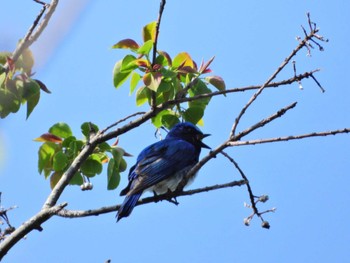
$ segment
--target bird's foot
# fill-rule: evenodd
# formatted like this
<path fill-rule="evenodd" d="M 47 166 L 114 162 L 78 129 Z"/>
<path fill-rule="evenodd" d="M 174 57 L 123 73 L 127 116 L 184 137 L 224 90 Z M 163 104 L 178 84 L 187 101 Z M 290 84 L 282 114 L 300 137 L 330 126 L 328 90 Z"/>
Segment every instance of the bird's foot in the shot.
<path fill-rule="evenodd" d="M 179 201 L 178 203 L 176 196 L 172 197 L 169 197 L 167 200 L 167 201 L 176 205 L 179 205 Z M 175 193 L 173 192 L 169 189 L 168 190 L 166 194 L 168 195 L 172 195 Z"/>

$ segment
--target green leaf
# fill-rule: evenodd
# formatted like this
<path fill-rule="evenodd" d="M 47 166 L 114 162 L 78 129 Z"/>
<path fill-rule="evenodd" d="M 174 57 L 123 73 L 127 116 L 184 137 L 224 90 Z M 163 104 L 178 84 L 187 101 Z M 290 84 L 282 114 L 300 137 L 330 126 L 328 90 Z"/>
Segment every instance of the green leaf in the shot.
<path fill-rule="evenodd" d="M 112 190 L 117 188 L 120 182 L 120 175 L 117 163 L 112 157 L 109 161 L 107 171 L 107 180 L 108 180 L 107 184 L 107 188 L 108 190 Z"/>
<path fill-rule="evenodd" d="M 50 186 L 52 190 L 61 178 L 63 173 L 61 172 L 54 172 L 50 177 Z"/>
<path fill-rule="evenodd" d="M 74 136 L 70 136 L 66 138 L 65 138 L 62 143 L 62 147 L 69 148 L 72 142 L 76 141 L 76 137 Z"/>
<path fill-rule="evenodd" d="M 207 86 L 202 80 L 198 80 L 196 83 L 188 92 L 190 96 L 191 97 L 195 97 L 193 96 L 204 94 L 211 93 L 211 91 Z M 189 107 L 198 106 L 205 108 L 208 104 L 210 100 L 210 97 L 206 98 L 204 98 L 189 102 Z"/>
<path fill-rule="evenodd" d="M 224 81 L 221 77 L 217 76 L 207 76 L 209 77 L 205 77 L 205 80 L 216 88 L 220 91 L 222 91 L 226 89 L 226 86 Z"/>
<path fill-rule="evenodd" d="M 31 79 L 29 81 L 25 81 L 23 87 L 23 93 L 22 98 L 26 100 L 27 102 L 27 120 L 30 115 L 38 103 L 40 98 L 40 88 L 39 84 L 35 81 Z"/>
<path fill-rule="evenodd" d="M 153 42 L 155 41 L 156 31 L 157 22 L 156 21 L 152 21 L 154 22 L 151 22 L 145 26 L 144 26 L 142 34 L 143 36 L 143 41 L 146 42 L 150 40 Z"/>
<path fill-rule="evenodd" d="M 134 72 L 133 72 L 131 77 L 130 86 L 130 93 L 131 95 L 134 91 L 141 78 L 141 77 L 138 73 Z"/>
<path fill-rule="evenodd" d="M 147 56 L 150 52 L 153 46 L 153 40 L 149 40 L 145 42 L 137 51 L 137 53 L 141 55 L 145 55 Z"/>
<path fill-rule="evenodd" d="M 113 81 L 115 88 L 119 88 L 127 79 L 130 75 L 132 71 L 122 72 L 121 71 L 122 64 L 123 60 L 119 60 L 115 65 L 113 71 Z"/>
<path fill-rule="evenodd" d="M 54 143 L 50 142 L 45 142 L 47 143 L 42 144 L 38 152 L 38 170 L 40 174 L 44 171 L 44 175 L 46 179 L 47 178 L 52 170 L 52 164 L 53 160 L 52 160 L 55 153 L 59 148 L 59 146 Z"/>
<path fill-rule="evenodd" d="M 49 133 L 50 133 L 64 139 L 69 137 L 72 136 L 72 132 L 71 129 L 68 124 L 61 122 L 55 124 L 49 129 Z"/>
<path fill-rule="evenodd" d="M 136 105 L 139 106 L 140 106 L 147 102 L 150 97 L 150 90 L 144 86 L 138 89 L 136 93 Z"/>
<path fill-rule="evenodd" d="M 80 140 L 72 140 L 69 145 L 69 148 L 67 148 L 67 154 L 71 159 L 78 155 L 84 145 L 84 142 Z"/>
<path fill-rule="evenodd" d="M 0 88 L 0 116 L 1 118 L 5 118 L 10 112 L 14 113 L 18 111 L 20 107 L 20 101 L 16 96 L 15 94 L 11 92 L 7 89 Z"/>
<path fill-rule="evenodd" d="M 139 44 L 138 46 L 137 42 L 132 39 L 125 39 L 121 40 L 117 43 L 112 46 L 113 49 L 128 49 L 135 50 L 139 48 Z"/>
<path fill-rule="evenodd" d="M 84 183 L 82 175 L 80 172 L 76 172 L 78 173 L 75 173 L 69 183 L 71 185 L 82 185 Z"/>
<path fill-rule="evenodd" d="M 198 107 L 194 106 L 187 109 L 183 114 L 184 117 L 186 121 L 188 121 L 194 124 L 197 124 L 202 118 L 204 114 L 204 109 L 202 107 Z"/>
<path fill-rule="evenodd" d="M 151 120 L 153 124 L 156 128 L 159 128 L 163 126 L 162 119 L 163 116 L 166 115 L 175 115 L 175 113 L 168 109 L 167 109 L 165 110 L 164 110 L 160 112 L 154 117 Z"/>
<path fill-rule="evenodd" d="M 111 146 L 106 142 L 103 142 L 98 145 L 99 150 L 103 151 L 103 152 L 111 150 Z"/>
<path fill-rule="evenodd" d="M 123 59 L 122 61 L 121 70 L 122 73 L 126 73 L 132 71 L 138 67 L 138 65 L 136 63 L 136 57 L 132 55 L 126 55 Z"/>
<path fill-rule="evenodd" d="M 92 177 L 96 175 L 101 173 L 103 168 L 102 165 L 102 163 L 98 154 L 91 154 L 82 164 L 80 169 L 83 174 L 89 177 Z"/>
<path fill-rule="evenodd" d="M 162 115 L 161 121 L 163 125 L 164 126 L 169 129 L 170 129 L 175 125 L 180 122 L 179 118 L 176 116 L 172 114 L 167 114 L 163 116 Z"/>
<path fill-rule="evenodd" d="M 16 69 L 20 70 L 26 73 L 28 74 L 26 75 L 31 75 L 32 68 L 34 64 L 34 58 L 32 52 L 31 53 L 30 49 L 26 48 L 18 59 L 15 64 L 16 65 Z"/>
<path fill-rule="evenodd" d="M 127 164 L 124 158 L 122 158 L 119 165 L 119 170 L 120 172 L 124 172 L 126 170 L 127 166 Z"/>
<path fill-rule="evenodd" d="M 53 157 L 53 170 L 57 172 L 58 171 L 62 171 L 67 166 L 68 162 L 68 158 L 65 153 L 62 152 L 64 151 L 59 151 L 55 153 Z"/>
<path fill-rule="evenodd" d="M 90 133 L 97 133 L 95 132 L 99 131 L 99 127 L 95 124 L 90 122 L 84 122 L 81 126 L 81 131 L 86 138 L 88 138 L 90 135 Z"/>
<path fill-rule="evenodd" d="M 5 72 L 1 72 L 3 73 L 0 73 L 0 88 L 3 88 L 4 86 L 5 81 L 6 77 L 6 73 Z"/>
<path fill-rule="evenodd" d="M 12 55 L 12 53 L 11 52 L 3 51 L 4 52 L 0 52 L 0 64 L 5 65 L 7 61 L 7 57 L 11 57 Z"/>

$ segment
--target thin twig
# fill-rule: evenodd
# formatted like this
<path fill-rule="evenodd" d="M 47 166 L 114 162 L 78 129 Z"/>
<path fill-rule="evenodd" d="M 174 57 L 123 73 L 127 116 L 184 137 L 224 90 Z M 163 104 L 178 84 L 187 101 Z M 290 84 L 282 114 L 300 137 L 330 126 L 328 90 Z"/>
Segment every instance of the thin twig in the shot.
<path fill-rule="evenodd" d="M 258 214 L 259 212 L 257 206 L 256 208 L 255 197 L 254 195 L 248 179 L 246 175 L 245 175 L 243 171 L 239 166 L 237 162 L 225 152 L 223 151 L 221 151 L 221 154 L 225 156 L 230 162 L 234 164 L 235 168 L 237 169 L 243 179 L 244 180 L 246 181 L 246 185 L 251 203 L 254 213 Z"/>
<path fill-rule="evenodd" d="M 267 80 L 252 96 L 245 106 L 242 108 L 240 112 L 236 118 L 231 130 L 230 137 L 232 137 L 235 135 L 237 127 L 240 121 L 240 120 L 247 110 L 262 92 L 266 87 L 282 70 L 291 60 L 302 48 L 308 45 L 308 41 L 314 37 L 314 36 L 318 31 L 318 29 L 314 29 L 307 35 L 305 37 L 299 44 L 291 53 L 281 64 L 277 69 Z"/>
<path fill-rule="evenodd" d="M 153 48 L 152 69 L 154 65 L 155 67 L 157 52 L 158 38 L 159 34 L 161 21 L 164 9 L 166 2 L 166 0 L 161 0 L 160 5 L 158 17 L 156 24 L 156 28 L 155 37 L 153 45 Z M 156 99 L 156 93 L 155 91 L 151 91 L 151 98 L 152 96 L 151 104 L 152 108 L 155 108 L 157 104 Z"/>
<path fill-rule="evenodd" d="M 254 85 L 242 87 L 227 89 L 225 90 L 202 94 L 191 97 L 185 97 L 183 96 L 187 91 L 190 88 L 196 83 L 191 82 L 185 87 L 186 91 L 186 92 L 180 91 L 177 96 L 178 97 L 174 100 L 168 102 L 172 104 L 177 104 L 185 102 L 194 101 L 199 99 L 208 98 L 212 97 L 226 94 L 233 93 L 243 92 L 251 90 L 255 90 L 259 89 L 262 85 Z M 276 88 L 281 86 L 293 84 L 293 83 L 298 82 L 303 79 L 308 78 L 315 73 L 319 71 L 320 71 L 320 69 L 316 69 L 311 71 L 303 73 L 288 79 L 276 82 L 272 82 L 268 84 L 265 88 Z"/>
<path fill-rule="evenodd" d="M 344 128 L 344 129 L 328 131 L 324 132 L 316 132 L 305 134 L 297 135 L 293 135 L 289 136 L 272 138 L 261 139 L 242 141 L 236 141 L 228 142 L 229 147 L 230 146 L 238 146 L 251 145 L 267 143 L 278 142 L 293 140 L 297 140 L 312 137 L 328 136 L 333 135 L 344 133 L 350 133 L 350 128 Z"/>
<path fill-rule="evenodd" d="M 134 117 L 138 115 L 142 115 L 146 113 L 144 112 L 137 112 L 135 113 L 130 115 L 125 117 L 126 118 L 123 118 L 116 122 L 108 126 L 100 132 L 103 134 L 108 130 L 114 127 L 130 118 Z"/>

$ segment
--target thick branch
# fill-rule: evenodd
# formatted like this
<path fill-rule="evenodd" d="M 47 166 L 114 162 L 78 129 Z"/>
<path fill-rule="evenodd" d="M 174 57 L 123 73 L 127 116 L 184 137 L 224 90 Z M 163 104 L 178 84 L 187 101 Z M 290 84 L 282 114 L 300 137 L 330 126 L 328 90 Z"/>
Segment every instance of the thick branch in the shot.
<path fill-rule="evenodd" d="M 34 216 L 20 226 L 9 236 L 1 243 L 0 244 L 0 261 L 7 253 L 12 247 L 14 245 L 27 234 L 31 232 L 33 230 L 37 230 L 42 231 L 41 224 L 48 220 L 51 217 L 56 214 L 68 204 L 65 203 L 63 204 L 46 209 L 43 209 Z"/>

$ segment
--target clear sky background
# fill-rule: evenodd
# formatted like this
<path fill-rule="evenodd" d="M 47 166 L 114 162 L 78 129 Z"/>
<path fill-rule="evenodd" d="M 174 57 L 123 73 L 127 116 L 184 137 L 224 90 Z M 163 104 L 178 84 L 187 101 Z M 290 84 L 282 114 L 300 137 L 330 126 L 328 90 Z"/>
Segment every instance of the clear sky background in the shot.
<path fill-rule="evenodd" d="M 245 172 L 256 195 L 268 194 L 270 199 L 261 209 L 277 208 L 276 212 L 264 216 L 271 224 L 271 230 L 260 228 L 260 220 L 254 219 L 250 228 L 244 225 L 242 220 L 252 212 L 242 205 L 250 200 L 245 187 L 228 189 L 186 197 L 178 198 L 179 206 L 164 202 L 136 207 L 131 216 L 115 224 L 115 213 L 81 219 L 53 218 L 43 225 L 44 231 L 31 233 L 8 253 L 3 262 L 105 262 L 108 258 L 115 262 L 337 262 L 349 262 L 350 227 L 348 223 L 350 195 L 350 134 L 288 142 L 242 147 L 228 150 Z M 312 80 L 303 80 L 304 91 L 295 84 L 265 91 L 248 111 L 238 128 L 242 130 L 297 100 L 298 106 L 283 117 L 249 135 L 250 139 L 292 135 L 350 127 L 349 57 L 350 53 L 349 0 L 326 1 L 296 0 L 282 1 L 202 1 L 168 0 L 161 27 L 159 47 L 173 56 L 187 50 L 197 62 L 217 56 L 211 67 L 215 74 L 223 77 L 228 88 L 263 83 L 298 43 L 294 37 L 303 35 L 300 24 L 307 26 L 306 12 L 311 12 L 312 18 L 321 29 L 320 34 L 330 39 L 323 52 L 314 50 L 310 59 L 304 50 L 296 57 L 298 74 L 317 68 L 323 69 L 316 76 L 327 91 L 322 93 Z M 134 112 L 148 109 L 135 107 L 135 95 L 130 96 L 127 85 L 116 91 L 112 84 L 112 70 L 115 62 L 125 55 L 126 51 L 110 49 L 119 39 L 130 38 L 141 41 L 141 27 L 157 18 L 159 1 L 73 1 L 61 0 L 54 16 L 42 38 L 32 46 L 37 59 L 35 77 L 43 81 L 53 94 L 42 94 L 39 104 L 26 122 L 24 109 L 0 122 L 0 143 L 2 154 L 0 168 L 0 189 L 3 193 L 1 206 L 19 205 L 9 215 L 12 225 L 17 226 L 38 212 L 50 191 L 49 183 L 37 171 L 37 152 L 40 144 L 32 141 L 58 121 L 67 122 L 78 135 L 81 123 L 91 120 L 102 128 Z M 213 148 L 226 139 L 236 115 L 252 94 L 247 92 L 213 99 L 204 119 L 203 132 L 213 134 L 204 141 Z M 2 14 L 0 50 L 14 50 L 17 40 L 25 35 L 41 7 L 30 0 L 1 1 Z M 106 191 L 106 172 L 93 179 L 94 191 L 82 192 L 79 187 L 68 187 L 59 201 L 69 203 L 69 209 L 87 209 L 116 204 L 122 202 L 119 192 L 126 184 L 126 172 L 123 176 L 120 188 L 114 191 Z M 227 160 L 219 156 L 202 169 L 191 189 L 240 179 L 238 173 Z M 156 141 L 153 125 L 146 124 L 120 138 L 120 145 L 135 156 L 128 159 L 128 166 L 133 164 L 138 153 L 146 146 Z M 277 79 L 293 77 L 293 70 L 290 64 Z"/>

